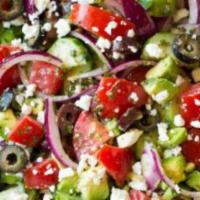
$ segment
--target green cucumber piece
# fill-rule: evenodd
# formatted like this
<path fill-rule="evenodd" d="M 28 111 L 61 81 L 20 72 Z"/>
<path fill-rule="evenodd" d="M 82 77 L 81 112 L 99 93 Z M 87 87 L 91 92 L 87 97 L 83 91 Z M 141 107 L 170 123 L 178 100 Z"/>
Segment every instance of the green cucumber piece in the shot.
<path fill-rule="evenodd" d="M 176 80 L 177 76 L 179 72 L 178 66 L 177 65 L 175 61 L 171 57 L 167 57 L 167 58 L 162 59 L 159 63 L 148 71 L 146 75 L 146 79 L 159 78 L 165 78 L 173 81 Z"/>
<path fill-rule="evenodd" d="M 172 82 L 166 79 L 162 78 L 157 78 L 153 79 L 145 80 L 142 84 L 145 90 L 157 103 L 161 104 L 166 103 L 173 99 L 178 93 L 179 91 L 177 86 Z"/>
<path fill-rule="evenodd" d="M 164 59 L 164 58 L 169 56 L 173 57 L 173 53 L 171 47 L 173 41 L 175 37 L 174 35 L 168 32 L 161 32 L 156 34 L 147 40 L 144 46 L 142 53 L 141 58 L 147 60 L 157 60 Z"/>
<path fill-rule="evenodd" d="M 53 55 L 59 58 L 63 61 L 64 66 L 63 67 L 68 70 L 72 70 L 76 72 L 73 73 L 81 73 L 89 71 L 92 69 L 92 60 L 91 56 L 89 52 L 83 43 L 79 40 L 75 38 L 71 37 L 67 37 L 65 38 L 61 38 L 57 40 L 56 41 L 50 48 L 48 52 Z"/>
<path fill-rule="evenodd" d="M 187 130 L 184 128 L 172 128 L 174 129 L 170 129 L 169 134 L 168 132 L 169 140 L 165 141 L 159 141 L 159 144 L 164 148 L 174 148 L 181 144 L 185 141 L 187 140 L 187 135 L 188 137 Z"/>
<path fill-rule="evenodd" d="M 90 170 L 94 170 L 93 168 L 81 173 L 80 177 L 78 187 L 81 193 L 83 200 L 105 200 L 108 198 L 109 194 L 109 187 L 107 179 L 107 178 L 106 174 L 97 185 L 97 183 L 94 183 L 93 179 L 87 178 L 90 177 Z M 98 170 L 102 167 L 96 167 L 96 170 Z"/>
<path fill-rule="evenodd" d="M 181 155 L 177 155 L 179 156 L 175 156 L 167 158 L 163 160 L 162 165 L 168 177 L 172 179 L 175 183 L 178 183 L 185 180 L 186 176 L 184 171 L 185 169 L 186 163 L 185 158 Z"/>
<path fill-rule="evenodd" d="M 196 170 L 195 171 L 191 173 L 187 181 L 186 180 L 187 185 L 194 189 L 198 191 L 200 191 L 200 172 Z"/>

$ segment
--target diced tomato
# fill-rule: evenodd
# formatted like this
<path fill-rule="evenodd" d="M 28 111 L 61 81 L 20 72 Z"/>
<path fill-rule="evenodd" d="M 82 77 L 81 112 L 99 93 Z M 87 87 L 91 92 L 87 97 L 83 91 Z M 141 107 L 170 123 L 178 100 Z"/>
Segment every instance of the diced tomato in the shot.
<path fill-rule="evenodd" d="M 96 152 L 99 147 L 104 143 L 110 139 L 109 134 L 105 126 L 100 122 L 98 120 L 94 115 L 88 112 L 82 112 L 79 117 L 75 125 L 74 132 L 73 143 L 77 157 L 80 159 L 81 155 L 84 154 L 92 153 Z"/>
<path fill-rule="evenodd" d="M 39 62 L 39 61 L 33 63 L 30 78 L 30 82 L 36 84 L 37 88 L 42 92 L 49 95 L 57 94 L 60 90 L 62 86 L 62 70 L 57 67 L 51 64 L 43 62 Z"/>
<path fill-rule="evenodd" d="M 197 103 L 196 102 L 200 101 L 200 83 L 198 83 L 193 85 L 192 85 L 182 93 L 181 98 L 181 113 L 185 121 L 187 126 L 190 127 L 191 127 L 191 122 L 193 121 L 200 120 L 200 105 Z"/>
<path fill-rule="evenodd" d="M 57 183 L 58 181 L 59 168 L 57 164 L 54 160 L 50 160 L 48 159 L 41 162 L 36 162 L 34 163 L 29 167 L 24 170 L 24 182 L 26 187 L 30 189 L 45 189 Z"/>
<path fill-rule="evenodd" d="M 196 164 L 199 168 L 200 166 L 200 129 L 195 129 L 193 128 L 188 131 L 191 137 L 191 140 L 187 140 L 187 141 L 183 143 L 182 147 L 182 151 L 188 162 L 192 162 Z"/>
<path fill-rule="evenodd" d="M 133 161 L 133 153 L 130 149 L 126 148 L 120 148 L 109 145 L 106 145 L 98 152 L 97 157 L 100 163 L 105 167 L 107 171 L 117 183 L 119 185 L 125 184 L 124 183 L 128 175 L 131 170 L 131 168 Z"/>
<path fill-rule="evenodd" d="M 25 145 L 29 147 L 34 147 L 38 145 L 41 141 L 44 135 L 44 134 L 43 128 L 40 123 L 28 116 L 24 116 L 17 124 L 14 129 L 13 129 L 9 135 L 9 140 L 20 144 Z"/>
<path fill-rule="evenodd" d="M 142 192 L 138 190 L 131 190 L 130 193 L 130 200 L 150 200 L 150 199 L 147 195 Z"/>
<path fill-rule="evenodd" d="M 109 40 L 113 40 L 118 36 L 127 36 L 129 30 L 134 30 L 135 26 L 135 25 L 126 19 L 119 16 L 117 16 L 101 8 L 100 8 L 86 4 L 75 4 L 72 6 L 72 10 L 69 18 L 72 23 L 88 31 L 93 33 L 95 35 L 101 37 L 103 37 Z M 109 29 L 109 24 L 110 22 L 114 22 L 114 26 L 110 28 Z"/>
<path fill-rule="evenodd" d="M 20 84 L 20 78 L 19 73 L 17 67 L 12 67 L 14 68 L 9 69 L 0 80 L 0 93 L 1 95 L 6 88 L 11 88 L 15 87 L 19 82 Z M 13 47 L 9 45 L 2 45 L 1 43 L 0 48 L 0 62 L 1 62 L 8 57 L 11 53 L 19 50 L 19 48 Z"/>
<path fill-rule="evenodd" d="M 118 118 L 131 107 L 139 107 L 143 105 L 147 102 L 148 96 L 145 92 L 144 90 L 138 83 L 134 82 L 135 83 L 122 79 L 121 79 L 110 77 L 105 77 L 101 79 L 100 85 L 96 93 L 97 101 L 100 105 L 99 108 L 101 108 L 101 115 L 105 118 Z"/>

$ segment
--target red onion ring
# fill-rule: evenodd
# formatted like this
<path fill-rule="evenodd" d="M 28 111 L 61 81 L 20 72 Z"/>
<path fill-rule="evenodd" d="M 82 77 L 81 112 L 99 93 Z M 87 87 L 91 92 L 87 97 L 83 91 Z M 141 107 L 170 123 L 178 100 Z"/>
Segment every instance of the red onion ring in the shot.
<path fill-rule="evenodd" d="M 46 106 L 45 115 L 45 128 L 47 140 L 49 144 L 50 148 L 52 152 L 55 157 L 62 165 L 71 167 L 74 169 L 78 168 L 77 167 L 77 163 L 76 163 L 70 159 L 69 155 L 67 155 L 63 148 L 59 131 L 56 121 L 56 117 L 54 112 L 53 103 L 51 99 L 49 97 L 45 102 L 45 108 Z"/>
<path fill-rule="evenodd" d="M 11 68 L 22 62 L 31 61 L 41 61 L 46 62 L 52 64 L 56 66 L 58 66 L 62 65 L 62 61 L 61 61 L 57 58 L 47 53 L 40 51 L 39 51 L 33 50 L 35 51 L 20 52 L 13 54 L 10 56 L 6 58 L 6 60 L 1 63 L 0 64 L 0 78 Z"/>
<path fill-rule="evenodd" d="M 189 15 L 190 13 L 189 20 L 189 24 L 199 24 L 200 22 L 200 0 L 190 0 L 188 1 L 189 5 Z"/>

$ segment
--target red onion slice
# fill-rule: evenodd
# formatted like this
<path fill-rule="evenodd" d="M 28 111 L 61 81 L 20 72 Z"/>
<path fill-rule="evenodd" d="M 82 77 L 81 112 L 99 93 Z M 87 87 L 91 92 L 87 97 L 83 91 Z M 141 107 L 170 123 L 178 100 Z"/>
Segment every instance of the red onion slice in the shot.
<path fill-rule="evenodd" d="M 0 63 L 0 78 L 4 75 L 6 71 L 20 63 L 28 61 L 41 61 L 46 62 L 52 64 L 56 66 L 60 66 L 62 65 L 62 61 L 61 61 L 57 58 L 47 53 L 40 51 L 36 51 L 37 50 L 33 51 L 20 52 L 13 54 L 7 58 L 4 62 Z"/>
<path fill-rule="evenodd" d="M 157 187 L 161 179 L 160 175 L 157 170 L 157 166 L 155 162 L 154 156 L 152 152 L 151 147 L 149 145 L 145 145 L 145 149 L 141 159 L 142 164 L 143 172 L 144 177 L 147 183 L 147 184 L 151 190 L 155 190 Z"/>
<path fill-rule="evenodd" d="M 59 162 L 60 161 L 64 166 L 68 166 L 74 168 L 72 169 L 76 169 L 77 167 L 77 163 L 76 163 L 70 159 L 69 155 L 67 155 L 63 148 L 59 131 L 56 121 L 56 117 L 54 112 L 53 103 L 51 99 L 49 97 L 45 102 L 46 109 L 45 114 L 45 128 L 47 140 L 50 146 L 50 148 L 53 154 Z"/>
<path fill-rule="evenodd" d="M 188 1 L 189 5 L 189 15 L 190 13 L 189 20 L 189 24 L 196 24 L 200 23 L 200 0 L 190 0 Z"/>
<path fill-rule="evenodd" d="M 24 4 L 23 2 L 24 6 L 25 12 L 29 15 L 34 13 L 36 10 L 35 5 L 35 1 L 33 0 L 24 0 Z"/>
<path fill-rule="evenodd" d="M 195 199 L 200 199 L 200 192 L 195 192 L 186 190 L 181 188 L 177 185 L 170 179 L 168 177 L 165 173 L 161 163 L 160 158 L 158 152 L 154 149 L 153 148 L 149 149 L 149 148 L 150 145 L 148 143 L 146 148 L 145 146 L 144 154 L 143 155 L 147 154 L 146 152 L 148 152 L 148 155 L 152 160 L 153 157 L 154 165 L 154 170 L 156 166 L 156 170 L 152 171 L 152 174 L 149 174 L 148 179 L 150 179 L 150 180 L 146 182 L 149 183 L 151 181 L 152 181 L 152 183 L 156 176 L 158 180 L 160 176 L 160 180 L 164 181 L 167 185 L 179 194 L 185 195 L 186 196 L 191 197 Z M 147 177 L 144 179 L 146 179 Z"/>
<path fill-rule="evenodd" d="M 83 95 L 93 95 L 96 91 L 98 87 L 98 85 L 93 85 L 95 86 L 92 86 L 82 91 L 81 92 L 70 97 L 66 95 L 56 96 L 49 96 L 39 93 L 39 96 L 43 98 L 43 99 L 47 99 L 48 98 L 52 100 L 53 102 L 58 103 L 67 103 L 68 101 L 72 101 L 78 98 Z"/>
<path fill-rule="evenodd" d="M 152 66 L 156 64 L 154 61 L 139 60 L 135 60 L 133 61 L 129 61 L 131 62 L 124 63 L 116 67 L 110 71 L 111 74 L 115 74 L 122 71 L 126 70 L 130 70 L 140 66 Z"/>

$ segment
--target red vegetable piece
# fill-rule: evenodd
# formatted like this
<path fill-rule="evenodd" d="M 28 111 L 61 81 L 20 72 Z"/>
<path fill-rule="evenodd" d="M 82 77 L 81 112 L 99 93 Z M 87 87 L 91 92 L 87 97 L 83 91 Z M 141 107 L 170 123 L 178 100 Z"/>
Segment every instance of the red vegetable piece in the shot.
<path fill-rule="evenodd" d="M 101 115 L 105 118 L 119 118 L 122 114 L 126 112 L 128 108 L 133 107 L 137 107 L 137 108 L 143 105 L 147 102 L 148 97 L 143 88 L 136 82 L 131 82 L 124 79 L 120 79 L 111 77 L 105 77 L 101 79 L 100 85 L 98 89 L 96 94 L 97 100 L 102 106 L 101 111 Z"/>
<path fill-rule="evenodd" d="M 30 78 L 30 82 L 36 84 L 37 88 L 42 92 L 49 95 L 57 94 L 60 90 L 62 86 L 62 71 L 57 67 L 48 63 L 42 62 L 34 62 L 32 66 L 32 68 Z"/>
<path fill-rule="evenodd" d="M 30 147 L 36 147 L 41 141 L 44 135 L 43 130 L 43 128 L 40 123 L 28 116 L 24 116 L 17 124 L 14 129 L 13 129 L 9 135 L 8 139 L 11 141 Z"/>
<path fill-rule="evenodd" d="M 191 127 L 191 122 L 193 121 L 200 120 L 200 107 L 197 102 L 200 100 L 200 83 L 197 83 L 192 85 L 182 93 L 181 98 L 181 103 L 180 105 L 181 109 L 181 113 L 185 121 L 187 126 L 190 127 Z"/>
<path fill-rule="evenodd" d="M 73 143 L 77 157 L 80 159 L 81 155 L 84 154 L 92 153 L 96 152 L 99 147 L 104 143 L 110 139 L 109 134 L 105 126 L 100 122 L 99 122 L 97 118 L 92 114 L 88 112 L 82 112 L 79 117 L 75 125 L 74 132 Z"/>
<path fill-rule="evenodd" d="M 109 145 L 106 145 L 98 152 L 97 157 L 100 163 L 105 167 L 107 171 L 117 183 L 119 185 L 123 185 L 128 175 L 131 170 L 131 168 L 133 161 L 133 153 L 130 149 L 126 148 L 120 148 Z"/>
<path fill-rule="evenodd" d="M 99 37 L 103 37 L 109 40 L 113 40 L 118 36 L 127 36 L 129 30 L 134 30 L 135 26 L 132 22 L 129 21 L 125 18 L 120 17 L 113 14 L 112 13 L 100 8 L 86 4 L 75 4 L 72 6 L 72 10 L 69 18 L 72 23 L 83 28 L 84 29 L 90 32 Z M 115 22 L 113 23 L 117 25 L 114 25 L 112 27 L 110 32 L 109 25 L 110 22 Z"/>
<path fill-rule="evenodd" d="M 192 162 L 196 164 L 199 168 L 200 166 L 200 129 L 191 129 L 188 131 L 191 137 L 191 140 L 189 140 L 183 143 L 182 147 L 182 151 L 185 157 L 188 162 Z"/>
<path fill-rule="evenodd" d="M 30 189 L 47 189 L 48 187 L 53 185 L 57 183 L 58 181 L 59 168 L 57 164 L 54 160 L 50 160 L 48 159 L 39 163 L 37 162 L 32 164 L 31 166 L 24 170 L 24 182 L 26 187 Z"/>
<path fill-rule="evenodd" d="M 0 78 L 0 93 L 1 95 L 6 88 L 11 88 L 15 87 L 19 82 L 20 84 L 20 78 L 18 70 L 16 67 L 14 67 L 10 69 L 4 74 L 4 76 Z M 9 45 L 0 44 L 0 62 L 1 62 L 8 57 L 12 53 L 19 50 L 19 48 L 13 47 Z"/>

